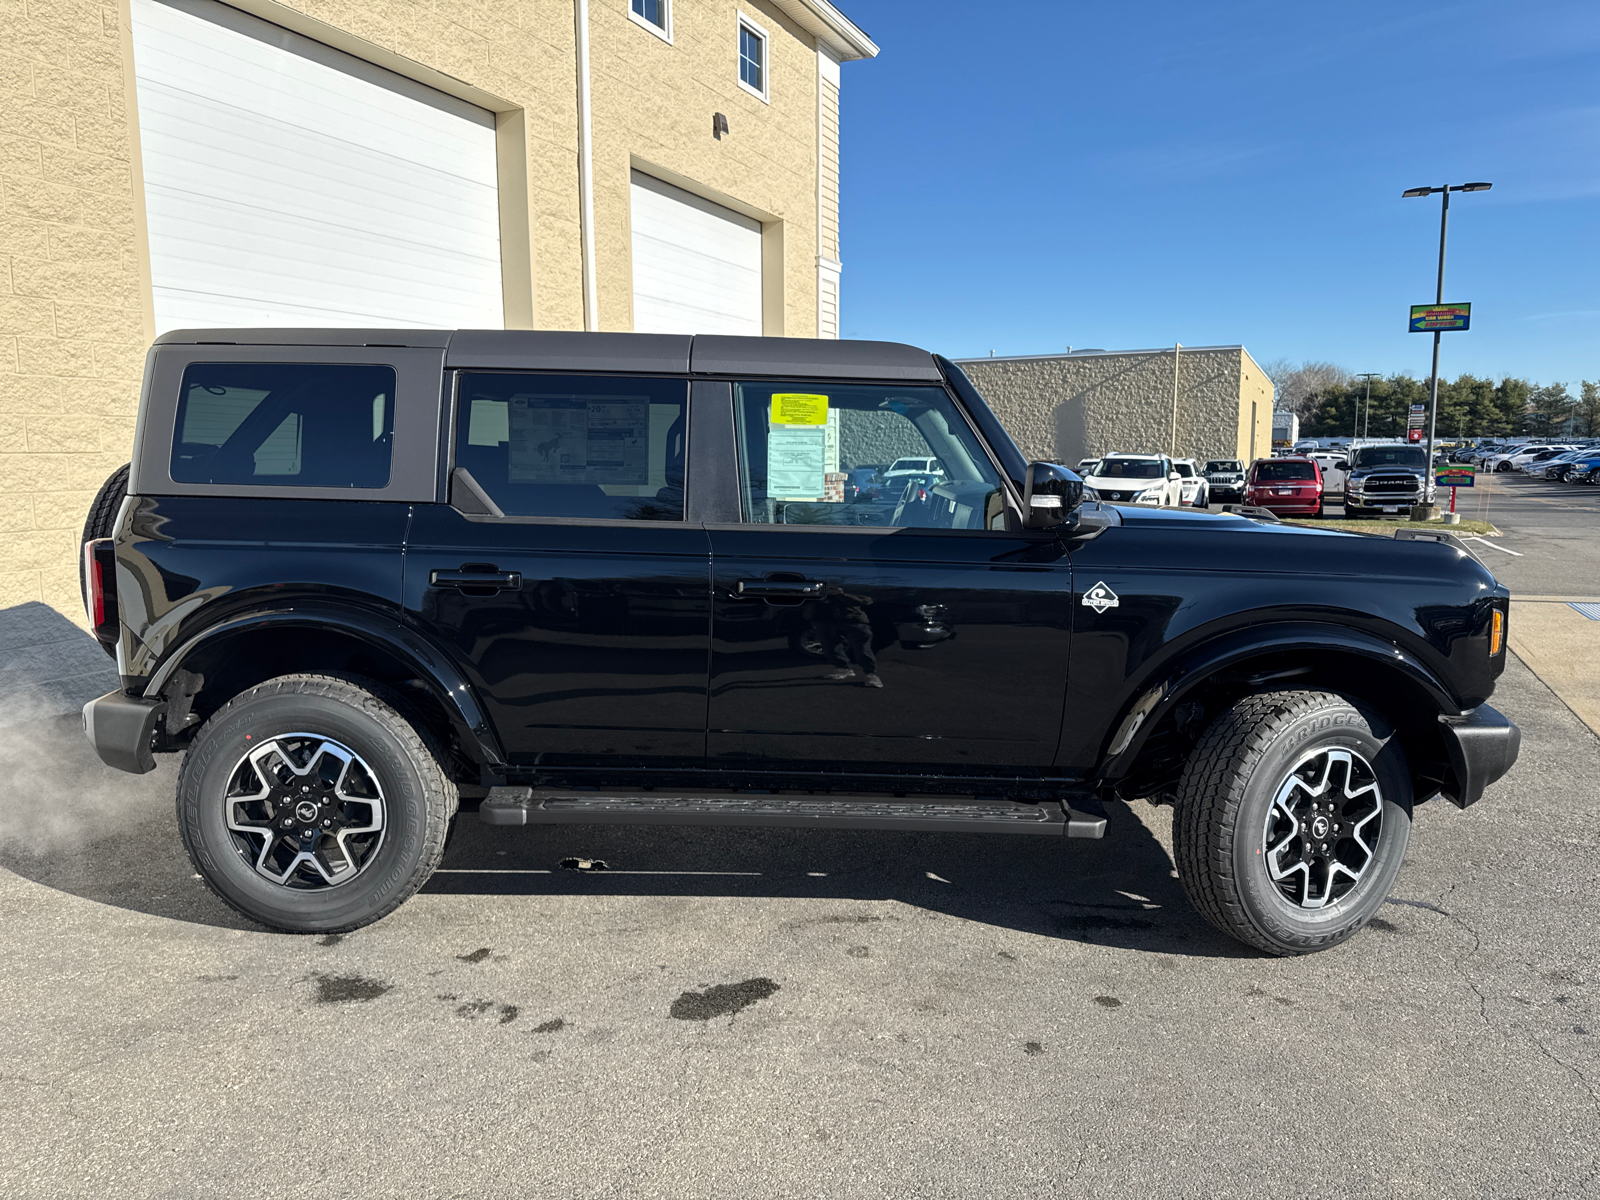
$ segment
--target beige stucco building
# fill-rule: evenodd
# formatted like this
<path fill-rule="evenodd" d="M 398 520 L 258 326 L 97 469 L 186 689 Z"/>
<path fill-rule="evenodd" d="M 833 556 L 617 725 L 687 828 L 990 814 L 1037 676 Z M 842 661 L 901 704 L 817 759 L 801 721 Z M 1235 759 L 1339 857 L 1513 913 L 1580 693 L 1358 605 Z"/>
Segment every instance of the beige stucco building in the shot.
<path fill-rule="evenodd" d="M 386 0 L 106 0 L 18 0 L 0 5 L 0 608 L 41 600 L 81 624 L 76 560 L 79 530 L 94 490 L 129 455 L 145 348 L 165 328 L 234 325 L 494 327 L 837 336 L 839 307 L 838 130 L 841 64 L 878 53 L 868 37 L 827 0 L 460 0 L 452 5 Z"/>
<path fill-rule="evenodd" d="M 1241 345 L 1113 352 L 1101 351 L 964 360 L 960 364 L 1028 457 L 1073 463 L 1115 451 L 1130 453 L 1168 453 L 1177 457 L 1250 459 L 1270 454 L 1273 384 Z"/>

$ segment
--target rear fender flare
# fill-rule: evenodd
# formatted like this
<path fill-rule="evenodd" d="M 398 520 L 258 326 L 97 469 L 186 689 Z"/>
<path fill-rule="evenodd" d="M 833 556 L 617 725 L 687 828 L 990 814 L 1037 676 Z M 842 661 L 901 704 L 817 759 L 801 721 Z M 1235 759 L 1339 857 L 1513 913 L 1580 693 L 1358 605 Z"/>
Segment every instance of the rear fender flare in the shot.
<path fill-rule="evenodd" d="M 1176 661 L 1157 669 L 1155 676 L 1127 703 L 1107 740 L 1099 776 L 1102 783 L 1115 783 L 1130 774 L 1152 729 L 1193 691 L 1220 671 L 1251 658 L 1270 653 L 1300 651 L 1332 652 L 1353 655 L 1402 674 L 1432 699 L 1439 716 L 1458 716 L 1462 709 L 1440 680 L 1416 657 L 1376 636 L 1343 626 L 1319 623 L 1286 623 L 1260 626 L 1218 637 L 1186 652 Z"/>
<path fill-rule="evenodd" d="M 259 611 L 230 618 L 208 628 L 183 643 L 153 673 L 142 694 L 149 699 L 161 698 L 172 677 L 197 653 L 233 636 L 272 629 L 310 628 L 341 633 L 387 653 L 410 666 L 448 716 L 467 754 L 495 767 L 506 763 L 496 736 L 470 683 L 440 649 L 416 632 L 373 615 L 332 606 L 299 606 L 292 608 Z"/>

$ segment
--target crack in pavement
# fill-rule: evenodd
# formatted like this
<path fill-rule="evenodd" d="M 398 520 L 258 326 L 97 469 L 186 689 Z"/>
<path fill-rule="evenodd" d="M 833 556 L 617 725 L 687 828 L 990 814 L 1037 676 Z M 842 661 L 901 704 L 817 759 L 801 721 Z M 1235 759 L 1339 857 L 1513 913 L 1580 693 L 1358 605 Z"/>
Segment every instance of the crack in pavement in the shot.
<path fill-rule="evenodd" d="M 1439 896 L 1439 907 L 1417 904 L 1441 913 L 1467 931 L 1473 938 L 1472 949 L 1449 964 L 1478 998 L 1480 1018 L 1487 1028 L 1496 1029 L 1495 1023 L 1488 1016 L 1486 995 L 1467 971 L 1466 964 L 1481 951 L 1482 937 L 1465 918 L 1448 912 L 1442 907 L 1446 898 L 1454 893 L 1459 884 L 1452 884 L 1448 890 Z M 1554 1054 L 1534 1032 L 1528 1032 L 1520 1036 L 1531 1043 L 1549 1060 L 1574 1076 L 1586 1091 L 1596 1112 L 1600 1114 L 1600 1093 L 1593 1082 L 1581 1070 Z M 1575 1194 L 1587 1195 L 1587 1184 L 1600 1174 L 1600 1153 L 1591 1159 L 1591 1169 L 1580 1182 Z M 1515 1032 L 1508 1028 L 1496 1030 L 1509 1041 L 1520 1040 Z"/>

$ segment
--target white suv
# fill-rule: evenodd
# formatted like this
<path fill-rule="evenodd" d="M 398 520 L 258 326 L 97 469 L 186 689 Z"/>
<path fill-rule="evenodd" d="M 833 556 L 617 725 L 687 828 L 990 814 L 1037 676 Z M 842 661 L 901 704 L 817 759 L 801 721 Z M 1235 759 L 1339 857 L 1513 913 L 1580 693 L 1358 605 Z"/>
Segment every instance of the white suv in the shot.
<path fill-rule="evenodd" d="M 1170 458 L 1163 455 L 1127 454 L 1113 452 L 1100 459 L 1092 475 L 1084 480 L 1104 501 L 1148 506 L 1177 507 L 1182 503 L 1181 477 Z"/>
<path fill-rule="evenodd" d="M 1180 503 L 1184 506 L 1204 508 L 1209 506 L 1209 485 L 1196 460 L 1185 458 L 1173 459 L 1173 466 L 1180 477 Z"/>

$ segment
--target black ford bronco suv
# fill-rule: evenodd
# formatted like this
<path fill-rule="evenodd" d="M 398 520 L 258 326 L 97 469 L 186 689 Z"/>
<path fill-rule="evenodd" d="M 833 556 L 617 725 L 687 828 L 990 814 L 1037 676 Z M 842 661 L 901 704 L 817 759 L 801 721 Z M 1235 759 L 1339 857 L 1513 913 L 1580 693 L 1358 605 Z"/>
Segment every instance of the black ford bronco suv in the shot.
<path fill-rule="evenodd" d="M 286 931 L 344 931 L 384 917 L 429 878 L 461 806 L 492 826 L 548 823 L 729 824 L 1101 838 L 1108 800 L 1143 798 L 1175 806 L 1175 865 L 1197 909 L 1221 930 L 1270 954 L 1299 954 L 1342 942 L 1373 916 L 1400 869 L 1414 804 L 1440 795 L 1465 808 L 1514 763 L 1519 731 L 1486 703 L 1504 664 L 1508 592 L 1458 543 L 1293 528 L 1259 517 L 1087 504 L 1080 479 L 1061 465 L 1026 461 L 959 368 L 905 344 L 720 336 L 282 329 L 171 332 L 149 352 L 132 469 L 97 500 L 85 545 L 85 585 L 95 634 L 116 656 L 122 687 L 85 706 L 85 730 L 103 761 L 132 773 L 152 770 L 155 753 L 185 751 L 177 789 L 180 830 L 198 871 L 223 900 L 260 923 Z M 929 469 L 846 492 L 854 471 L 906 457 Z"/>

